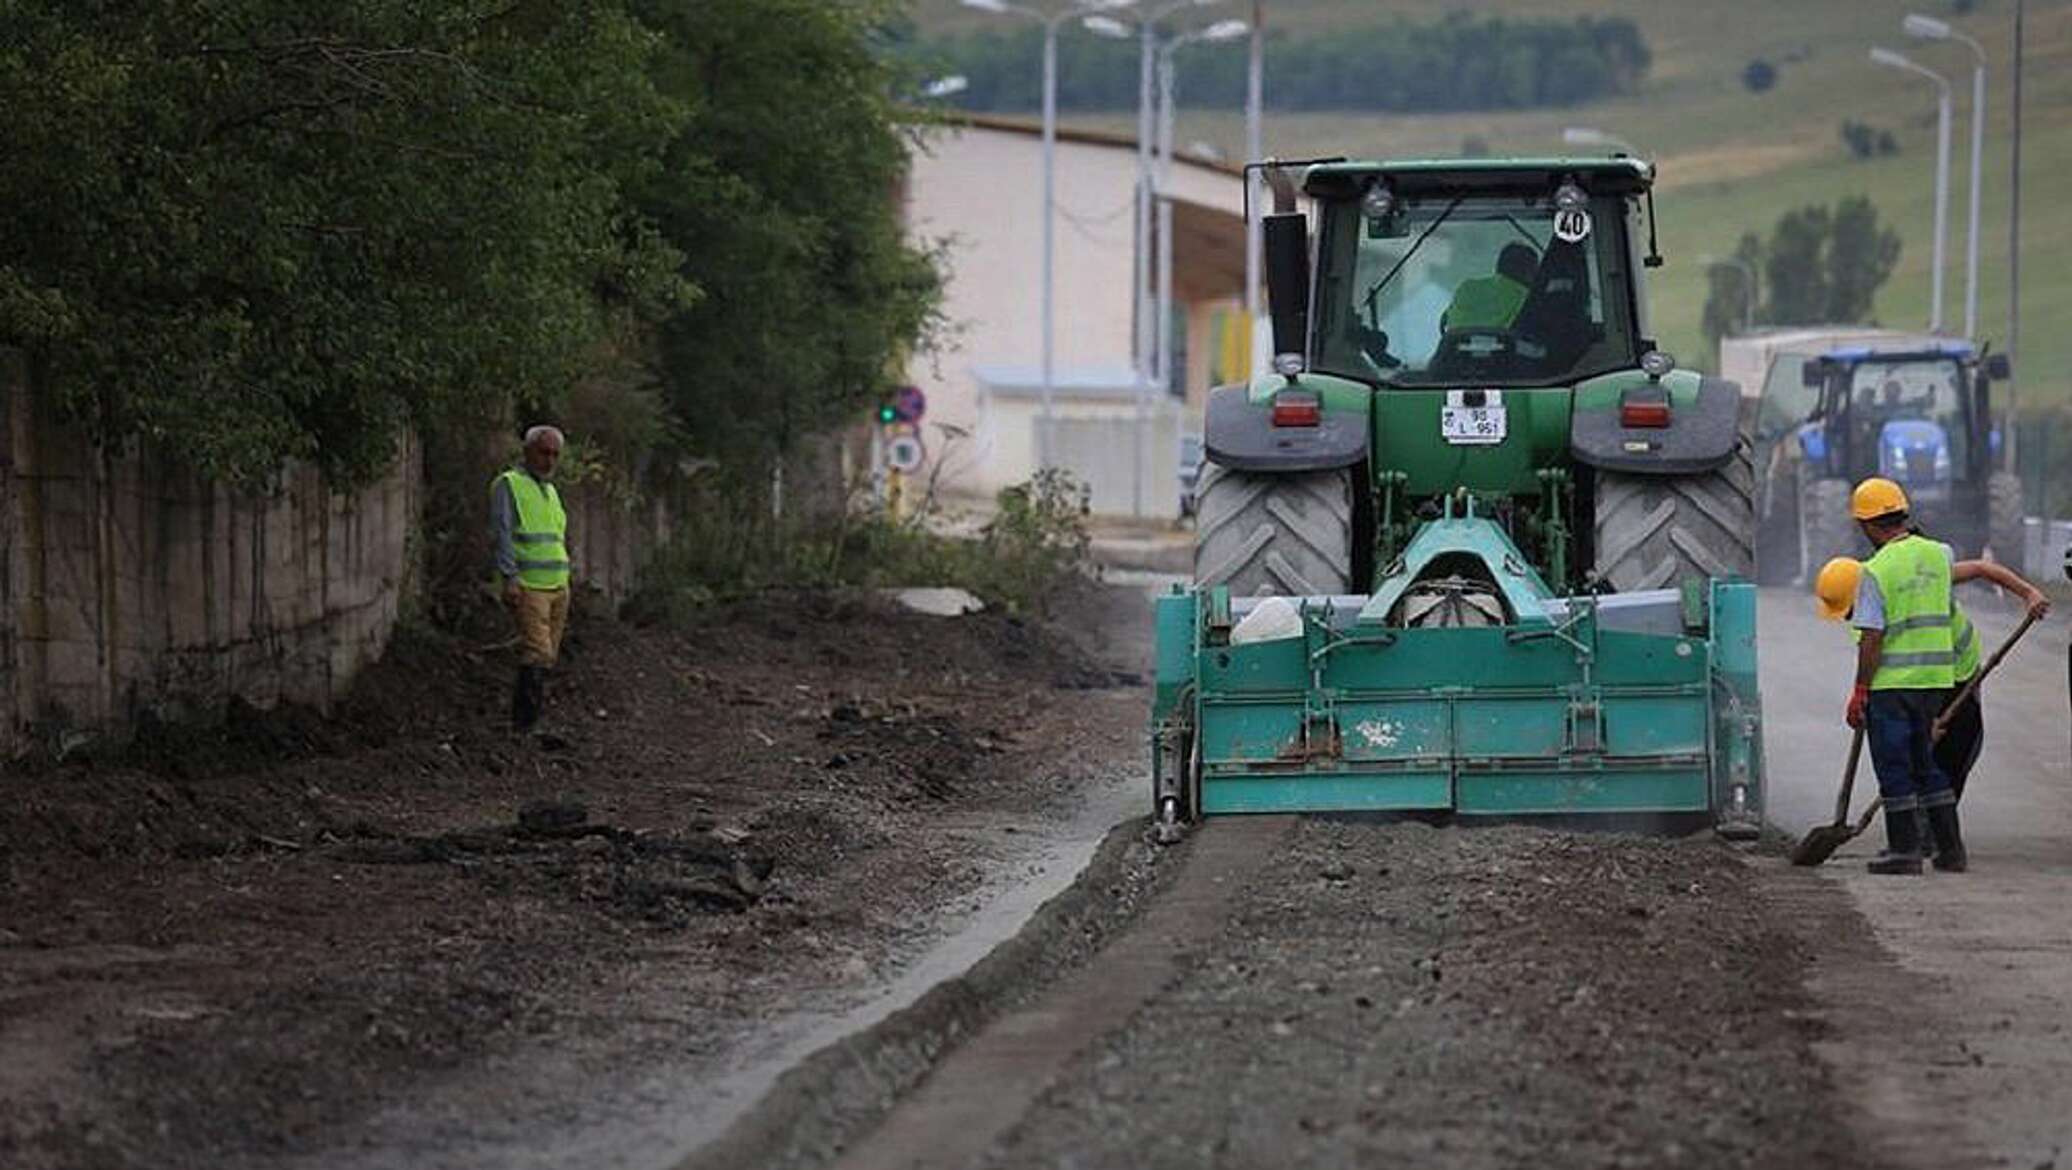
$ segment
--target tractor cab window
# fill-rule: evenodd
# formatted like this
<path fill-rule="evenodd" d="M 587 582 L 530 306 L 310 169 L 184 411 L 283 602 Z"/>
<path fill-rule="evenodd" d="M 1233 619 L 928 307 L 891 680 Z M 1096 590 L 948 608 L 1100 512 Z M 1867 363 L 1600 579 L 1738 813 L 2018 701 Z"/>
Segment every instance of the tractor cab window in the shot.
<path fill-rule="evenodd" d="M 1486 193 L 1405 198 L 1379 219 L 1358 201 L 1329 205 L 1324 214 L 1318 306 L 1318 368 L 1375 383 L 1399 385 L 1553 385 L 1633 365 L 1636 358 L 1623 203 L 1617 198 L 1594 198 L 1587 210 L 1561 212 L 1544 191 L 1527 194 Z"/>
<path fill-rule="evenodd" d="M 1970 427 L 1963 371 L 1954 360 L 1913 361 L 1899 362 L 1865 361 L 1851 369 L 1846 388 L 1847 402 L 1835 404 L 1850 431 L 1849 440 L 1867 474 L 1880 474 L 1904 484 L 1928 485 L 1945 482 L 1968 467 Z"/>

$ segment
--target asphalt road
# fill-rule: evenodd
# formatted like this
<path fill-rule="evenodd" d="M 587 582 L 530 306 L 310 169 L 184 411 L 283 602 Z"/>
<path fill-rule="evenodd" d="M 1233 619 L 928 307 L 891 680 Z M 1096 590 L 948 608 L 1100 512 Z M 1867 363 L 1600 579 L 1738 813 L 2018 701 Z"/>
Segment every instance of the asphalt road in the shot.
<path fill-rule="evenodd" d="M 1862 865 L 1882 839 L 1876 827 L 1828 861 L 1820 874 L 1843 885 L 1910 982 L 1906 1005 L 1917 1015 L 1933 1015 L 1963 1041 L 1969 1059 L 1938 1065 L 1928 1077 L 1902 1063 L 1868 1061 L 1856 1093 L 1873 1114 L 1898 1122 L 1928 1116 L 1953 1116 L 1988 1163 L 2025 1167 L 2063 1164 L 2072 1144 L 2072 895 L 2072 764 L 2068 764 L 2067 619 L 2061 612 L 2031 631 L 1984 687 L 1987 741 L 1961 810 L 1973 868 L 1965 875 L 1931 874 L 1918 879 L 1871 877 Z M 1818 620 L 1803 592 L 1772 590 L 1762 596 L 1760 640 L 1771 819 L 1794 833 L 1830 817 L 1849 738 L 1840 716 L 1850 688 L 1851 643 L 1841 627 Z M 1991 647 L 2012 632 L 2020 612 L 1988 590 L 1967 586 L 1963 598 Z M 1857 782 L 1856 810 L 1876 792 L 1867 759 Z M 1846 1066 L 1862 1054 L 1845 1034 L 1834 1055 Z M 1859 996 L 1864 986 L 1837 978 L 1833 990 Z"/>

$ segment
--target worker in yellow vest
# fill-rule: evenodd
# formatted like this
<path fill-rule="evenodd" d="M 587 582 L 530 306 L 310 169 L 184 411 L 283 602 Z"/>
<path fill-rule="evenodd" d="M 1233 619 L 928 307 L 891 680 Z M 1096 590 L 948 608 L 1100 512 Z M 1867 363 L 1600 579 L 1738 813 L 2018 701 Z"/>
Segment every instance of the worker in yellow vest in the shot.
<path fill-rule="evenodd" d="M 551 426 L 534 426 L 525 433 L 522 463 L 498 475 L 491 485 L 492 543 L 504 601 L 513 614 L 521 647 L 521 662 L 512 699 L 512 726 L 520 734 L 532 730 L 544 712 L 544 672 L 556 662 L 569 615 L 571 565 L 566 536 L 566 515 L 552 477 L 565 441 L 561 431 Z"/>
<path fill-rule="evenodd" d="M 1489 276 L 1468 279 L 1459 286 L 1441 321 L 1442 330 L 1473 328 L 1510 329 L 1528 298 L 1539 267 L 1539 257 L 1529 245 L 1513 241 L 1500 251 L 1495 271 Z"/>
<path fill-rule="evenodd" d="M 1915 812 L 1924 811 L 1935 843 L 1936 868 L 1956 872 L 1966 867 L 1954 793 L 1933 752 L 1932 726 L 1954 684 L 1956 658 L 1951 601 L 1953 557 L 1948 547 L 1919 535 L 1912 525 L 1904 492 L 1890 479 L 1874 478 L 1861 482 L 1852 493 L 1852 515 L 1877 551 L 1865 564 L 1849 620 L 1860 634 L 1855 684 L 1847 709 L 1847 723 L 1864 731 L 1884 803 L 1887 849 L 1868 864 L 1875 874 L 1920 874 L 1923 849 Z"/>
<path fill-rule="evenodd" d="M 1980 690 L 1975 689 L 1953 709 L 1955 689 L 1941 711 L 1949 716 L 1943 737 L 1934 744 L 1934 760 L 1948 778 L 1953 795 L 1960 804 L 1968 777 L 1980 754 L 1984 732 Z M 1861 585 L 1864 563 L 1849 557 L 1833 557 L 1816 576 L 1815 590 L 1818 612 L 1825 620 L 1850 620 Z M 2040 617 L 2048 613 L 2051 601 L 2040 589 L 2001 564 L 1985 560 L 1961 560 L 1952 564 L 1953 583 L 1984 579 L 2023 598 L 2030 611 Z M 1981 669 L 1982 656 L 1979 636 L 1964 607 L 1952 596 L 1953 687 L 1961 691 Z M 1916 826 L 1927 837 L 1924 815 Z"/>

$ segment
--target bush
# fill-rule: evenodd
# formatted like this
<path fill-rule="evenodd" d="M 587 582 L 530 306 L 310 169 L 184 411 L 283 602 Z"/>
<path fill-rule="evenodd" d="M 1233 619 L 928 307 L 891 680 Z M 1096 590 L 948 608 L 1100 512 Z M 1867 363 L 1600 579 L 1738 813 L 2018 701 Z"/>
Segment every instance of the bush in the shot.
<path fill-rule="evenodd" d="M 1776 67 L 1766 60 L 1758 58 L 1749 62 L 1743 71 L 1741 80 L 1745 88 L 1752 92 L 1760 93 L 1772 89 L 1777 81 L 1778 73 Z"/>
<path fill-rule="evenodd" d="M 997 511 L 974 538 L 947 535 L 928 526 L 929 515 L 900 520 L 877 510 L 816 517 L 772 518 L 756 494 L 722 487 L 709 488 L 694 506 L 684 509 L 670 545 L 652 560 L 626 612 L 631 620 L 685 621 L 710 604 L 776 589 L 810 589 L 954 586 L 969 590 L 990 605 L 1015 613 L 1045 612 L 1052 598 L 1083 571 L 1089 560 L 1088 489 L 1066 472 L 1049 468 L 1027 482 L 1003 489 L 996 498 Z"/>
<path fill-rule="evenodd" d="M 1889 130 L 1882 130 L 1865 123 L 1846 119 L 1841 125 L 1840 136 L 1854 158 L 1861 159 L 1890 155 L 1898 153 L 1897 141 Z"/>

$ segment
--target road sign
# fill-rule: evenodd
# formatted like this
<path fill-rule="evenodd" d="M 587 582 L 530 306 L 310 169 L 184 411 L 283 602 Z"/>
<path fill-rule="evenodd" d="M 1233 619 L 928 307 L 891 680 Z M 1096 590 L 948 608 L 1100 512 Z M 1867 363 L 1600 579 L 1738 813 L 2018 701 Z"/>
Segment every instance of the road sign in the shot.
<path fill-rule="evenodd" d="M 894 435 L 887 439 L 885 450 L 887 465 L 892 469 L 903 473 L 912 472 L 920 467 L 926 456 L 925 445 L 917 434 L 907 433 Z"/>
<path fill-rule="evenodd" d="M 899 420 L 909 422 L 918 422 L 925 413 L 927 402 L 925 393 L 918 387 L 909 385 L 900 388 L 895 394 L 894 407 Z"/>

